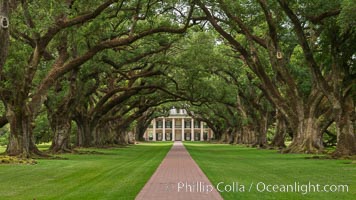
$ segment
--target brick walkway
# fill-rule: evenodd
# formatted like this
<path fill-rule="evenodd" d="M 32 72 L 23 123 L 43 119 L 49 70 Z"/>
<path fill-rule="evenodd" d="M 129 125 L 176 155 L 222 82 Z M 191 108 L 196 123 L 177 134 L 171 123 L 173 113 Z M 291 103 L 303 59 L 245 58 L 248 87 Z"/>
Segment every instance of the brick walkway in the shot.
<path fill-rule="evenodd" d="M 176 141 L 171 149 L 153 175 L 140 192 L 136 198 L 136 200 L 157 200 L 161 199 L 178 200 L 198 200 L 202 199 L 207 200 L 212 200 L 214 199 L 221 200 L 222 198 L 199 167 L 191 157 L 181 142 Z"/>

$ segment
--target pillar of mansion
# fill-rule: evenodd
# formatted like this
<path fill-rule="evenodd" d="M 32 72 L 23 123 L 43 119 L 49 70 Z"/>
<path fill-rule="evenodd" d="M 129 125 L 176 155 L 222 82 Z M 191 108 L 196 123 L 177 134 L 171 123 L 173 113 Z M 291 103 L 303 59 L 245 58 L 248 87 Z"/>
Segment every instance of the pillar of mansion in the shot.
<path fill-rule="evenodd" d="M 196 120 L 187 114 L 186 110 L 182 109 L 178 109 L 172 108 L 168 117 L 159 117 L 152 120 L 150 125 L 146 131 L 144 135 L 145 140 L 150 141 L 205 141 L 209 140 L 213 137 L 213 133 L 211 129 L 207 127 L 206 123 Z"/>

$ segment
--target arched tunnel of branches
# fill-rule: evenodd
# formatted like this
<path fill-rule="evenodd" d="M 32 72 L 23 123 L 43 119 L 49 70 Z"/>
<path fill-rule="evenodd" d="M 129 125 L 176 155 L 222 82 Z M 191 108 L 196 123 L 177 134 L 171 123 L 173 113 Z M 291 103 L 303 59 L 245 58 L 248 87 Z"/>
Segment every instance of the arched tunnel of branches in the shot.
<path fill-rule="evenodd" d="M 0 143 L 7 145 L 6 154 L 16 156 L 47 155 L 36 147 L 38 143 L 51 142 L 50 153 L 70 152 L 76 147 L 101 146 L 132 143 L 143 139 L 143 134 L 153 118 L 165 115 L 173 106 L 187 109 L 191 115 L 207 124 L 214 132 L 216 142 L 246 145 L 263 148 L 278 148 L 285 153 L 323 153 L 327 147 L 334 146 L 333 156 L 356 155 L 355 120 L 356 74 L 355 61 L 356 57 L 355 6 L 349 0 L 329 1 L 288 1 L 284 0 L 232 1 L 187 0 L 177 1 L 133 0 L 96 0 L 90 1 L 76 0 L 56 1 L 50 0 L 26 1 L 0 0 Z"/>

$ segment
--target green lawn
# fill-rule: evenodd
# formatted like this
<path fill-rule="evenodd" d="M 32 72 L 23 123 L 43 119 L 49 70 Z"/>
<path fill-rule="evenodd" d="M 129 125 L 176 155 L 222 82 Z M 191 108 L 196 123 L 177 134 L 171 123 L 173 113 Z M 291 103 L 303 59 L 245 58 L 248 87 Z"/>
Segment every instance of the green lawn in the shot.
<path fill-rule="evenodd" d="M 345 160 L 336 160 L 306 159 L 311 155 L 293 154 L 280 154 L 273 150 L 260 150 L 239 146 L 186 142 L 184 143 L 190 154 L 208 177 L 215 187 L 219 182 L 224 182 L 218 189 L 223 190 L 225 185 L 231 185 L 235 182 L 239 184 L 238 188 L 242 191 L 244 186 L 244 192 L 220 192 L 225 199 L 334 199 L 355 199 L 356 195 L 356 166 L 355 161 Z M 301 186 L 310 182 L 311 184 L 328 185 L 337 184 L 348 185 L 349 193 L 316 192 L 303 194 L 307 186 Z M 269 185 L 278 185 L 276 191 L 283 191 L 282 185 L 293 184 L 296 182 L 300 192 L 273 192 L 271 187 L 270 192 L 263 191 L 263 187 Z M 261 192 L 257 191 L 257 183 Z M 311 185 L 309 190 L 314 191 Z M 252 183 L 250 192 L 248 191 Z M 231 189 L 227 186 L 226 190 Z"/>
<path fill-rule="evenodd" d="M 61 156 L 69 159 L 67 160 L 37 160 L 39 164 L 33 165 L 0 165 L 0 200 L 10 199 L 13 200 L 17 199 L 21 200 L 28 199 L 30 200 L 53 199 L 133 199 L 151 176 L 172 145 L 171 141 L 164 143 L 144 143 L 137 145 L 122 148 L 106 149 L 88 149 L 92 151 L 102 152 L 104 154 L 68 154 Z M 4 151 L 4 147 L 0 147 L 0 151 Z"/>

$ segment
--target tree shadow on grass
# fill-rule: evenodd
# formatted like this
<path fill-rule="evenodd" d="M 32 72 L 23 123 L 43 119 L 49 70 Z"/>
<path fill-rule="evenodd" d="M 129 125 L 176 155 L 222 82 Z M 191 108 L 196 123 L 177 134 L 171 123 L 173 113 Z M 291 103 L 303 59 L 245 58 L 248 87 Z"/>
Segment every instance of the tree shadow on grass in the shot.
<path fill-rule="evenodd" d="M 350 156 L 336 157 L 331 154 L 326 154 L 324 155 L 317 155 L 305 157 L 305 159 L 309 159 L 322 160 L 350 160 L 353 161 L 349 163 L 356 164 L 356 155 Z"/>

